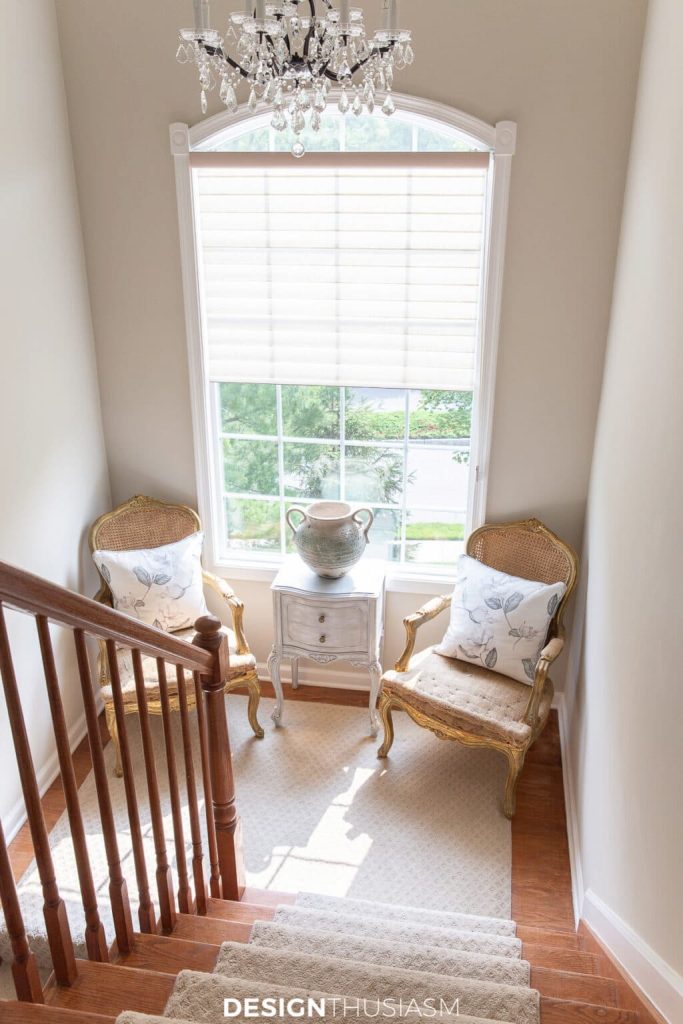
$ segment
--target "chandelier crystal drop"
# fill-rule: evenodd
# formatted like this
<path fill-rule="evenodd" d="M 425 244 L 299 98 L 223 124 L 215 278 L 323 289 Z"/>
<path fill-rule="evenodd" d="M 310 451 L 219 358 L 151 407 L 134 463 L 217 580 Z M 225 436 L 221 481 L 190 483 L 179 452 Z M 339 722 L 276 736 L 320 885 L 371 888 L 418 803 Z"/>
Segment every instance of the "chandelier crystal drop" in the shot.
<path fill-rule="evenodd" d="M 389 117 L 396 109 L 392 93 L 394 74 L 414 62 L 410 31 L 399 29 L 398 0 L 381 0 L 385 14 L 384 26 L 371 37 L 367 35 L 362 10 L 343 0 L 335 7 L 330 0 L 255 0 L 245 0 L 243 9 L 232 13 L 224 36 L 210 26 L 209 0 L 194 0 L 195 28 L 181 30 L 177 61 L 194 64 L 198 69 L 202 113 L 208 110 L 208 93 L 216 88 L 227 110 L 234 113 L 238 105 L 237 91 L 241 82 L 247 82 L 248 108 L 254 113 L 262 107 L 272 110 L 271 126 L 280 133 L 289 130 L 295 135 L 291 153 L 299 158 L 306 151 L 301 135 L 307 127 L 317 133 L 322 127 L 322 116 L 331 101 L 330 92 L 333 85 L 338 88 L 337 107 L 341 113 L 359 116 L 378 107 Z"/>

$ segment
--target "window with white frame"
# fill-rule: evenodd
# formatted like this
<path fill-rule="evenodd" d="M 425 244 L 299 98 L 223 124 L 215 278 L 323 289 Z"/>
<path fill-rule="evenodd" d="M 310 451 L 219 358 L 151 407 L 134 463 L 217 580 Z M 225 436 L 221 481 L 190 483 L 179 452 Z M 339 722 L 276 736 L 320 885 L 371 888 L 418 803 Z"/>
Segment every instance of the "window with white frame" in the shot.
<path fill-rule="evenodd" d="M 323 132 L 305 140 L 308 152 L 300 162 L 277 150 L 287 141 L 255 117 L 206 137 L 191 153 L 192 244 L 195 269 L 198 336 L 195 343 L 195 423 L 204 440 L 200 481 L 215 563 L 272 564 L 293 548 L 284 517 L 289 507 L 322 499 L 339 499 L 374 510 L 370 553 L 417 573 L 449 572 L 461 551 L 476 508 L 482 435 L 480 391 L 487 385 L 482 349 L 487 273 L 490 260 L 491 146 L 452 127 L 400 112 L 394 118 L 325 116 Z"/>

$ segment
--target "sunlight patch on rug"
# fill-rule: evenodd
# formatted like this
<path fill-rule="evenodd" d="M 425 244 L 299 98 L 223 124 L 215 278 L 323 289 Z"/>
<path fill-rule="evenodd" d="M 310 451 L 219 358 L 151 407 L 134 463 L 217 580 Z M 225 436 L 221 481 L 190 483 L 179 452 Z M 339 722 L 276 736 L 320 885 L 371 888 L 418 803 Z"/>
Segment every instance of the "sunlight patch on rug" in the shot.
<path fill-rule="evenodd" d="M 242 820 L 248 886 L 288 892 L 304 891 L 508 918 L 511 906 L 511 831 L 500 807 L 506 772 L 505 759 L 494 752 L 440 741 L 401 714 L 395 714 L 396 740 L 389 759 L 381 761 L 375 756 L 379 742 L 368 735 L 366 710 L 303 702 L 287 702 L 284 727 L 276 730 L 269 719 L 274 702 L 263 699 L 259 712 L 267 737 L 256 741 L 246 720 L 246 698 L 234 695 L 227 699 L 239 814 Z M 113 941 L 106 860 L 100 827 L 94 779 L 91 772 L 79 791 L 96 889 L 108 940 Z M 83 914 L 66 812 L 52 831 L 51 840 L 57 876 L 77 945 L 82 949 Z M 37 870 L 32 863 L 19 886 L 27 933 L 41 964 L 49 963 Z M 112 744 L 105 749 L 122 863 L 137 920 L 133 895 L 137 891 L 123 783 L 114 777 Z M 148 810 L 145 805 L 145 773 L 137 719 L 127 718 L 151 889 L 154 897 L 154 847 Z M 172 822 L 160 718 L 151 719 L 169 858 L 174 864 Z M 0 957 L 11 955 L 0 915 Z M 178 716 L 174 716 L 177 755 L 182 749 Z M 185 807 L 185 838 L 189 849 L 189 821 Z M 198 778 L 201 763 L 195 750 Z M 178 774 L 184 779 L 181 759 Z"/>

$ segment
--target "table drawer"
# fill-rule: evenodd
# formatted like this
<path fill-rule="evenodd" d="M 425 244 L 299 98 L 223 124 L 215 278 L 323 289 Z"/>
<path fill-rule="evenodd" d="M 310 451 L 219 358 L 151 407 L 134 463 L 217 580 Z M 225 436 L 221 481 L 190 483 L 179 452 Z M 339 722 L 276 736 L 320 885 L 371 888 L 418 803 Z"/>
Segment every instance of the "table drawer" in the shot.
<path fill-rule="evenodd" d="M 352 651 L 364 651 L 368 644 L 368 606 L 361 602 L 335 602 L 334 604 L 312 601 L 286 595 L 282 600 L 282 640 L 285 645 L 305 646 L 311 650 Z"/>

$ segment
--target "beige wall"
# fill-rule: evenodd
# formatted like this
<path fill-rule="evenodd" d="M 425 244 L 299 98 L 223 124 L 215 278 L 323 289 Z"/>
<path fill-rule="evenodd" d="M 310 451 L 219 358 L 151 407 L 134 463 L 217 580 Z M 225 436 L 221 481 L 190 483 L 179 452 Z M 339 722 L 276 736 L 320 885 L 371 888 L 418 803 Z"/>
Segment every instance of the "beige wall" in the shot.
<path fill-rule="evenodd" d="M 86 525 L 107 506 L 109 492 L 99 407 L 93 339 L 54 6 L 51 0 L 4 0 L 0 8 L 0 115 L 3 126 L 3 144 L 0 150 L 0 265 L 3 285 L 0 312 L 0 472 L 2 504 L 0 519 L 0 558 L 75 589 L 91 589 L 94 582 L 83 541 Z M 47 783 L 55 769 L 52 739 L 33 623 L 27 617 L 8 615 L 19 683 L 39 778 Z M 0 750 L 3 754 L 0 815 L 7 830 L 12 830 L 22 813 L 19 779 L 12 765 L 10 736 L 4 702 L 0 696 Z M 59 638 L 55 641 L 69 726 L 76 727 L 81 708 L 72 658 Z M 27 69 L 26 40 L 30 40 L 31 60 Z"/>
<path fill-rule="evenodd" d="M 683 37 L 683 6 L 679 0 L 653 0 L 645 46 L 592 480 L 586 534 L 587 564 L 586 625 L 580 680 L 570 705 L 572 782 L 576 801 L 583 882 L 588 894 L 583 912 L 618 943 L 618 932 L 631 928 L 650 949 L 643 952 L 655 965 L 657 957 L 678 973 L 679 999 L 667 1019 L 683 1020 L 683 883 L 682 738 L 683 722 L 681 595 L 683 568 L 680 521 L 683 502 L 683 408 L 680 391 L 683 374 L 683 205 L 679 170 L 683 162 L 683 68 L 679 59 Z M 608 917 L 601 921 L 601 902 L 622 921 L 611 936 Z M 643 972 L 637 958 L 629 965 Z"/>
<path fill-rule="evenodd" d="M 514 158 L 509 235 L 489 498 L 490 518 L 537 514 L 574 545 L 581 537 L 646 0 L 403 0 L 404 20 L 414 28 L 417 60 L 396 82 L 399 89 L 454 105 L 491 122 L 509 118 L 519 123 L 518 155 Z M 192 17 L 190 0 L 57 0 L 100 370 L 104 421 L 114 498 L 119 501 L 138 491 L 194 501 L 195 487 L 174 180 L 168 140 L 168 123 L 200 121 L 196 75 L 174 62 L 177 27 Z M 244 586 L 252 641 L 262 659 L 270 642 L 270 602 L 266 586 Z M 400 644 L 400 616 L 417 598 L 391 596 L 387 650 L 393 657 Z M 378 24 L 380 2 L 366 2 L 369 24 Z M 215 1 L 213 9 L 225 18 L 231 3 Z"/>

